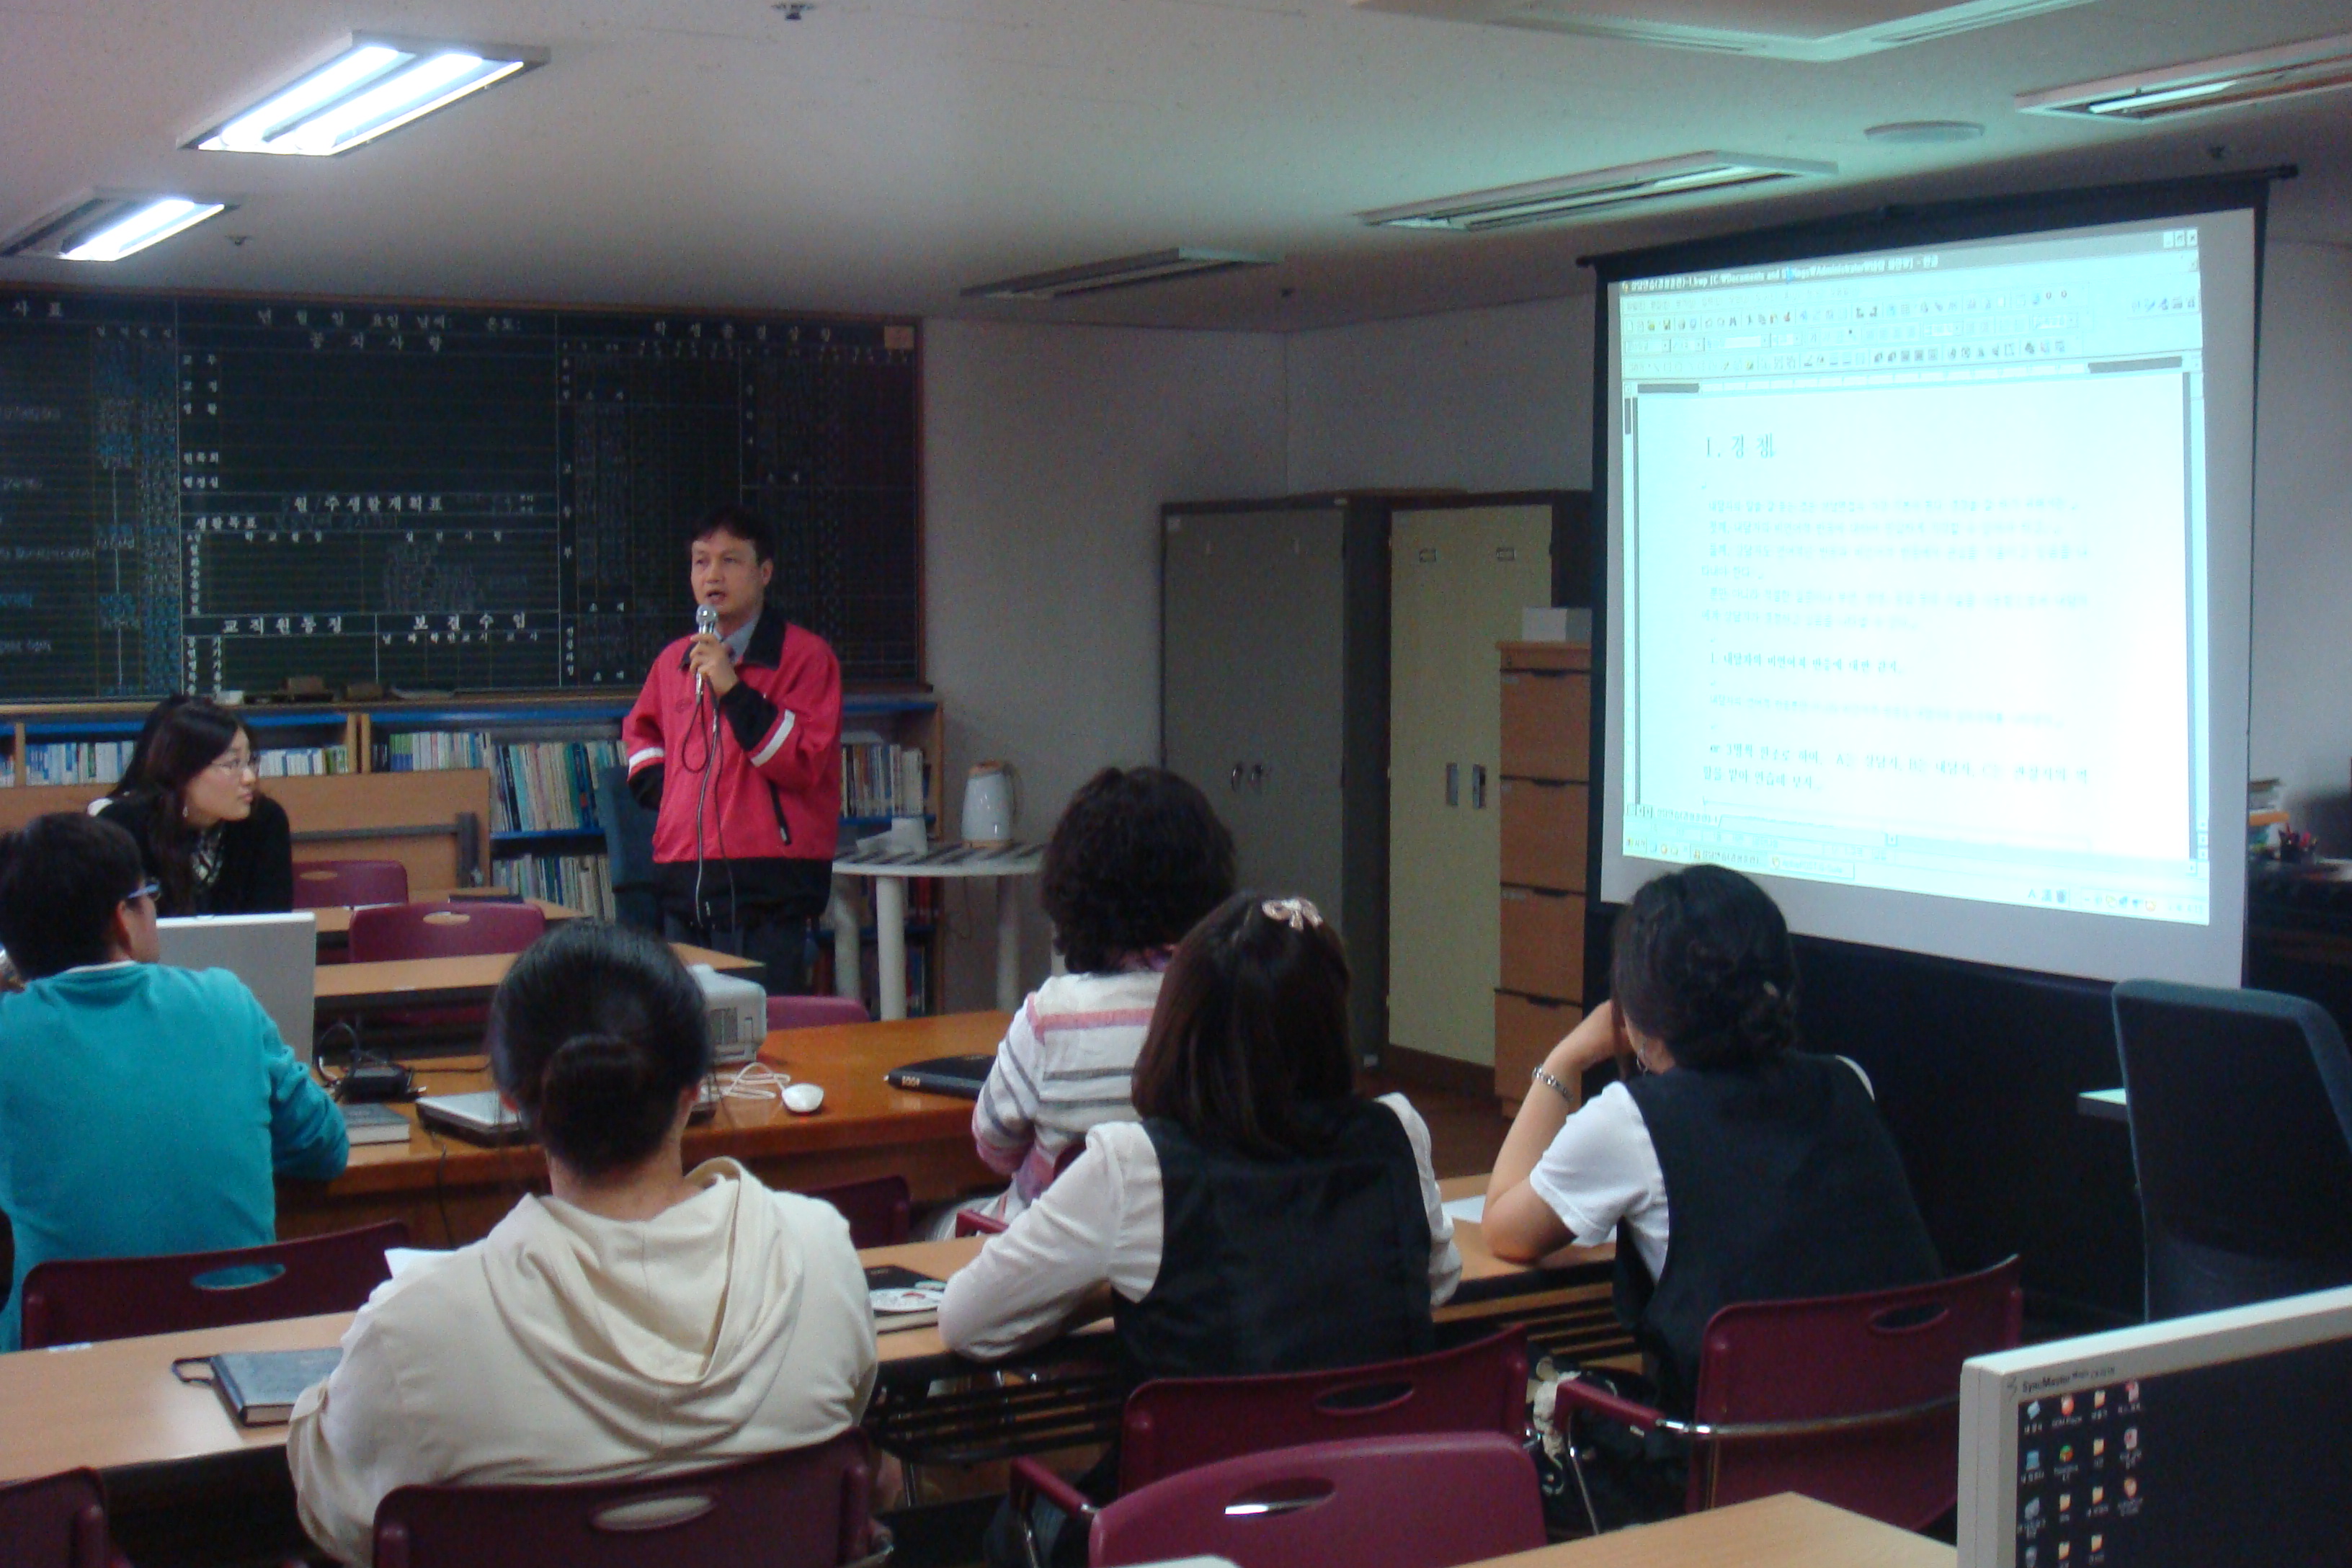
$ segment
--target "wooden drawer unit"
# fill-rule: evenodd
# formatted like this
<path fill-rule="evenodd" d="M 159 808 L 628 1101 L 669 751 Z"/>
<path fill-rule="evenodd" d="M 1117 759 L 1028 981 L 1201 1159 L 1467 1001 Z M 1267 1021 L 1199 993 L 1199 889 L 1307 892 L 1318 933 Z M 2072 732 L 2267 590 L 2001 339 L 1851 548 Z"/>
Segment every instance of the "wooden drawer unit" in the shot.
<path fill-rule="evenodd" d="M 1509 775 L 1559 781 L 1589 780 L 1591 680 L 1589 673 L 1513 668 L 1507 665 L 1501 675 L 1501 767 Z"/>
<path fill-rule="evenodd" d="M 1497 991 L 1495 996 L 1495 1068 L 1496 1097 L 1515 1108 L 1527 1094 L 1532 1070 L 1541 1065 L 1551 1050 L 1583 1017 L 1582 1008 L 1577 1004 Z"/>
<path fill-rule="evenodd" d="M 1500 924 L 1500 984 L 1504 990 L 1574 1002 L 1582 998 L 1586 900 L 1583 896 L 1505 885 L 1501 890 Z"/>
<path fill-rule="evenodd" d="M 1580 893 L 1586 889 L 1588 786 L 1507 776 L 1500 784 L 1500 868 L 1506 884 Z"/>

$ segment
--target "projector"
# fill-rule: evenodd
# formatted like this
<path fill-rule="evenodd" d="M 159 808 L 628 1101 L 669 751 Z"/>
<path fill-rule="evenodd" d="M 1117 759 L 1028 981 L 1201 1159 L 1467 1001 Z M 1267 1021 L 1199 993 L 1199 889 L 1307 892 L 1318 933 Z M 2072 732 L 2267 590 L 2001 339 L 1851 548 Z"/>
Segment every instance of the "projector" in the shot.
<path fill-rule="evenodd" d="M 755 1056 L 766 1036 L 766 994 L 760 985 L 744 979 L 720 974 L 711 965 L 699 963 L 689 966 L 704 995 L 707 1030 L 715 1065 L 730 1066 L 748 1062 Z"/>

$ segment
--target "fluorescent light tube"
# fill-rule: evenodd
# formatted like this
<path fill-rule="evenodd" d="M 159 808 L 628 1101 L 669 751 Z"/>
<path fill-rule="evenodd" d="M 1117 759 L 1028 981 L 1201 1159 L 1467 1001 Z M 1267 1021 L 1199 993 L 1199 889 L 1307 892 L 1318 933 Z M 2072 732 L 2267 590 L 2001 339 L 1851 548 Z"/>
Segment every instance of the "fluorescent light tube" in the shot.
<path fill-rule="evenodd" d="M 329 156 L 348 151 L 508 78 L 546 62 L 546 50 L 517 47 L 436 42 L 370 35 L 352 35 L 343 49 L 263 100 L 183 143 L 202 150 Z"/>
<path fill-rule="evenodd" d="M 1836 174 L 1834 163 L 1737 153 L 1704 153 L 1468 193 L 1360 213 L 1359 219 L 1370 226 L 1476 232 L 1542 221 L 1634 203 L 1743 184 Z"/>
<path fill-rule="evenodd" d="M 355 49 L 224 126 L 217 134 L 199 143 L 202 150 L 265 151 L 272 134 L 302 119 L 317 108 L 348 93 L 393 67 L 415 57 L 384 45 L 370 45 Z"/>
<path fill-rule="evenodd" d="M 226 203 L 202 203 L 181 197 L 163 197 L 150 202 L 59 252 L 65 260 L 110 261 L 121 259 L 183 231 L 226 209 Z"/>
<path fill-rule="evenodd" d="M 1016 277 L 963 289 L 961 297 L 1048 300 L 1243 268 L 1272 265 L 1278 258 L 1242 252 L 1181 247 Z"/>
<path fill-rule="evenodd" d="M 2107 78 L 2018 94 L 2013 103 L 2020 111 L 2096 119 L 2107 122 L 2145 122 L 2281 100 L 2352 86 L 2352 34 L 2340 34 L 2239 54 L 2143 69 Z"/>
<path fill-rule="evenodd" d="M 2153 92 L 2139 93 L 2091 103 L 2086 106 L 2089 113 L 2104 114 L 2143 110 L 2224 92 L 2236 85 L 2235 79 L 2223 79 L 2219 81 L 2184 86 Z"/>

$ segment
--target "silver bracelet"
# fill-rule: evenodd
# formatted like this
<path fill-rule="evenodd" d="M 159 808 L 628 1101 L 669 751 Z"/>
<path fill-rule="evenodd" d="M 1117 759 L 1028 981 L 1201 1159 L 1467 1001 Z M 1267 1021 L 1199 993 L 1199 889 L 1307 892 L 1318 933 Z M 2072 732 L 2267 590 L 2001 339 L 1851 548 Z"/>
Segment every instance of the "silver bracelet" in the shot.
<path fill-rule="evenodd" d="M 1559 1079 L 1540 1065 L 1532 1069 L 1531 1078 L 1534 1082 L 1549 1089 L 1564 1100 L 1573 1103 L 1578 1097 Z"/>

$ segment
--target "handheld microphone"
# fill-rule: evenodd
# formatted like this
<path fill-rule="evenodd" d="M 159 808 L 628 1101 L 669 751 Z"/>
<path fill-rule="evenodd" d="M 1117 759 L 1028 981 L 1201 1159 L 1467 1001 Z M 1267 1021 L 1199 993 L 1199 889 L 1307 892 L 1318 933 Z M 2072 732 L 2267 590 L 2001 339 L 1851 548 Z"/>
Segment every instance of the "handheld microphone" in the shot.
<path fill-rule="evenodd" d="M 698 605 L 695 619 L 697 635 L 717 636 L 720 620 L 715 607 L 707 603 Z M 696 699 L 698 703 L 704 694 L 705 678 L 698 672 L 696 682 Z"/>

